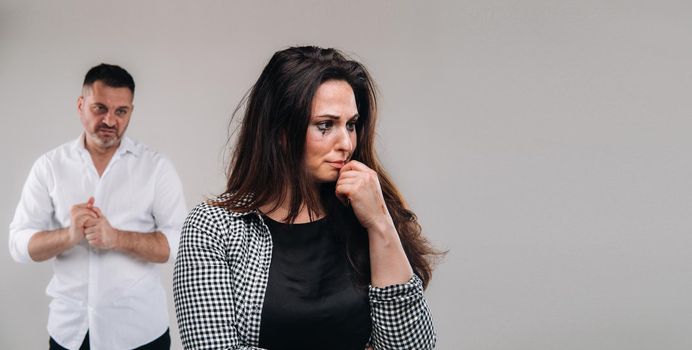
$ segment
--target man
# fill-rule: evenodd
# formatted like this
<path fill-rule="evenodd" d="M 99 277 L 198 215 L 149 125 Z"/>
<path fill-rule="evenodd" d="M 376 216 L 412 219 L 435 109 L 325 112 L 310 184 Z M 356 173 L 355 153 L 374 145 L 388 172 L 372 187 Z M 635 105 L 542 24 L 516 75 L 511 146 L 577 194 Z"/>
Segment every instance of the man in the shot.
<path fill-rule="evenodd" d="M 81 95 L 77 101 L 77 110 L 85 132 L 76 140 L 65 144 L 41 156 L 32 167 L 10 228 L 9 246 L 11 254 L 17 262 L 43 261 L 53 259 L 54 275 L 47 288 L 47 294 L 52 297 L 47 328 L 50 336 L 50 349 L 169 349 L 170 345 L 166 296 L 160 281 L 157 263 L 165 263 L 176 254 L 182 223 L 186 214 L 181 182 L 169 160 L 139 143 L 124 136 L 133 110 L 134 82 L 130 74 L 119 66 L 102 64 L 87 71 Z"/>

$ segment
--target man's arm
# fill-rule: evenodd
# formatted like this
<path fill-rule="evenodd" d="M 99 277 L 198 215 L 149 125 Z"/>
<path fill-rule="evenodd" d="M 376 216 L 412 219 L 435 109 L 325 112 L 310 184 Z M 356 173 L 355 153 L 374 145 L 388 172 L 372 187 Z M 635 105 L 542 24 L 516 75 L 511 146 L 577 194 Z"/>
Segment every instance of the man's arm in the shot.
<path fill-rule="evenodd" d="M 118 231 L 118 243 L 114 249 L 128 253 L 146 261 L 158 263 L 164 263 L 168 261 L 170 254 L 169 244 L 164 234 L 158 231 L 149 233 L 142 233 L 116 230 Z"/>
<path fill-rule="evenodd" d="M 70 218 L 69 227 L 58 228 L 53 201 L 50 194 L 54 184 L 54 178 L 48 157 L 42 156 L 35 162 L 24 185 L 21 197 L 16 209 L 14 217 L 10 225 L 9 246 L 10 254 L 15 261 L 22 263 L 47 260 L 73 247 L 84 237 L 83 224 L 87 216 L 96 217 L 95 213 L 87 209 L 89 202 L 75 205 L 70 209 Z"/>
<path fill-rule="evenodd" d="M 163 263 L 168 261 L 170 254 L 170 250 L 168 241 L 164 234 L 158 231 L 145 233 L 139 232 L 125 231 L 113 228 L 108 220 L 103 214 L 99 208 L 95 207 L 92 210 L 97 213 L 97 218 L 90 218 L 85 221 L 85 236 L 90 246 L 100 249 L 107 250 L 115 250 L 127 253 L 145 261 L 159 263 Z"/>
<path fill-rule="evenodd" d="M 99 208 L 93 208 L 97 215 L 98 219 L 91 219 L 86 223 L 85 236 L 91 246 L 101 249 L 113 249 L 127 253 L 148 262 L 165 263 L 177 252 L 180 230 L 186 215 L 185 202 L 183 196 L 181 182 L 171 163 L 166 159 L 162 159 L 158 165 L 154 176 L 156 180 L 155 196 L 152 206 L 152 214 L 156 223 L 156 228 L 154 232 L 136 232 L 120 230 L 112 227 Z"/>
<path fill-rule="evenodd" d="M 39 262 L 47 260 L 73 247 L 69 233 L 69 228 L 65 228 L 56 230 L 42 231 L 38 232 L 32 235 L 28 244 L 28 252 L 32 261 Z"/>
<path fill-rule="evenodd" d="M 82 203 L 72 206 L 70 213 L 71 221 L 72 225 L 69 227 L 55 230 L 41 231 L 32 235 L 28 244 L 28 251 L 30 258 L 34 261 L 38 262 L 47 260 L 77 245 L 84 237 L 84 225 L 88 218 L 96 218 L 97 214 L 92 209 L 94 200 L 92 196 L 86 203 Z"/>
<path fill-rule="evenodd" d="M 182 183 L 174 168 L 173 164 L 166 158 L 162 158 L 157 167 L 155 174 L 156 183 L 154 200 L 152 204 L 152 214 L 156 223 L 156 231 L 163 233 L 168 243 L 170 251 L 170 255 L 169 259 L 174 259 L 178 251 L 181 229 L 188 212 L 186 206 L 183 193 Z"/>
<path fill-rule="evenodd" d="M 64 228 L 62 229 L 38 232 L 32 235 L 28 245 L 28 252 L 32 261 L 39 262 L 50 259 L 71 248 L 79 242 L 75 243 L 70 236 L 70 228 Z"/>

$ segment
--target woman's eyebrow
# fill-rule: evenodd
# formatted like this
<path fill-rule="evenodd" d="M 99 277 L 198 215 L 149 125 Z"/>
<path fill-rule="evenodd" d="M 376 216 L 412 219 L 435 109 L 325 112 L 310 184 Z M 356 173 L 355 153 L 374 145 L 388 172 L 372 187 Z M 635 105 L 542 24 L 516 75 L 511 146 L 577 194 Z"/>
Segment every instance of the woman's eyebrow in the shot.
<path fill-rule="evenodd" d="M 326 118 L 335 119 L 337 120 L 341 118 L 340 116 L 331 114 L 320 114 L 322 115 L 317 115 L 313 117 L 316 118 Z M 357 113 L 355 114 L 349 118 L 349 120 L 359 118 L 359 114 Z"/>

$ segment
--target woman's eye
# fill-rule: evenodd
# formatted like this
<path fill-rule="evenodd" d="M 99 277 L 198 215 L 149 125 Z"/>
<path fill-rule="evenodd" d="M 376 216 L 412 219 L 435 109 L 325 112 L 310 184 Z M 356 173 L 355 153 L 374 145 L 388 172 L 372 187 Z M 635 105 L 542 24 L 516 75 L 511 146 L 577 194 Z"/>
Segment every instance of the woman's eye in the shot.
<path fill-rule="evenodd" d="M 350 131 L 355 131 L 356 129 L 356 122 L 349 122 L 347 125 L 347 130 Z"/>
<path fill-rule="evenodd" d="M 327 132 L 333 126 L 333 122 L 331 121 L 324 121 L 317 124 L 316 125 L 319 131 L 321 131 L 323 134 Z"/>

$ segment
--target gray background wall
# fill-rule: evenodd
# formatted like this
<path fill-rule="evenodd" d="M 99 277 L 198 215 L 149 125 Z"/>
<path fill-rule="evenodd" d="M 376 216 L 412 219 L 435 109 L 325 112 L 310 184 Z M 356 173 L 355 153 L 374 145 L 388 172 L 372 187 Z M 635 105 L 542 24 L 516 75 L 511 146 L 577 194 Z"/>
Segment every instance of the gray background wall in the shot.
<path fill-rule="evenodd" d="M 172 157 L 182 178 L 189 207 L 222 190 L 224 181 L 223 150 L 230 113 L 275 50 L 300 43 L 341 48 L 369 66 L 381 90 L 380 153 L 436 246 L 450 250 L 426 294 L 434 315 L 441 349 L 692 349 L 692 178 L 690 122 L 692 82 L 692 3 L 685 1 L 354 1 L 50 1 L 0 0 L 0 189 L 0 227 L 8 227 L 30 166 L 40 154 L 80 134 L 75 104 L 86 69 L 103 61 L 123 65 L 135 76 L 138 88 L 129 135 Z M 0 349 L 42 349 L 48 341 L 45 329 L 48 299 L 43 292 L 51 274 L 51 264 L 15 265 L 6 248 L 0 250 Z M 174 349 L 181 348 L 171 308 Z M 164 278 L 170 279 L 171 266 L 163 267 Z"/>

